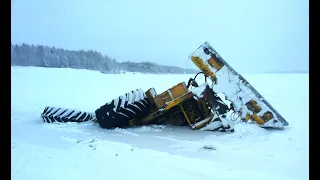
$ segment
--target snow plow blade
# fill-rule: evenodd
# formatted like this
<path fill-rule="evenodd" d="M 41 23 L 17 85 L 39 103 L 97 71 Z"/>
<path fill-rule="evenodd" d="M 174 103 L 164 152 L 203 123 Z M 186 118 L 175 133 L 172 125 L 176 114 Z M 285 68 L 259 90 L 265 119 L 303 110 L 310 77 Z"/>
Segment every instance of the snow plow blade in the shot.
<path fill-rule="evenodd" d="M 261 127 L 268 128 L 283 128 L 289 124 L 269 103 L 253 86 L 238 73 L 225 61 L 222 58 L 216 51 L 208 42 L 205 42 L 189 56 L 189 57 L 198 68 L 208 77 L 213 81 L 211 88 L 216 92 L 225 94 L 227 99 L 232 102 L 234 111 L 239 113 L 242 121 L 256 124 Z"/>

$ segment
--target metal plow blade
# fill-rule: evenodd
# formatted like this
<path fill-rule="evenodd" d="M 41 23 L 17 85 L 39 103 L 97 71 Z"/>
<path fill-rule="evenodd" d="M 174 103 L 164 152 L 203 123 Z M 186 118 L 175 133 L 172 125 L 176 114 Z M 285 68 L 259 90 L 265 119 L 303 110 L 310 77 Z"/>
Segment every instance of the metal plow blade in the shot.
<path fill-rule="evenodd" d="M 263 98 L 261 94 L 252 86 L 238 73 L 225 61 L 222 58 L 209 43 L 206 42 L 190 55 L 190 58 L 204 74 L 206 74 L 214 82 L 211 87 L 214 91 L 220 93 L 224 93 L 227 99 L 232 102 L 235 111 L 239 113 L 242 121 L 255 123 L 261 127 L 268 128 L 282 128 L 289 125 L 289 123 L 269 104 L 267 100 Z"/>

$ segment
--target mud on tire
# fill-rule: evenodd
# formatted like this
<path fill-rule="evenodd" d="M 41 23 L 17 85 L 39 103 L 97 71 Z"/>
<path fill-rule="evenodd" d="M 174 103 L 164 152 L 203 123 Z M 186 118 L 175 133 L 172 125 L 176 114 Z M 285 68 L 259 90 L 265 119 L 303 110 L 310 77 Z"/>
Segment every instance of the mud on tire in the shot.
<path fill-rule="evenodd" d="M 129 121 L 133 119 L 140 119 L 148 115 L 149 109 L 149 104 L 146 96 L 143 90 L 139 89 L 135 89 L 137 90 L 132 91 L 121 96 L 102 106 L 95 111 L 96 118 L 98 122 L 102 128 L 106 128 L 125 127 L 129 126 Z"/>
<path fill-rule="evenodd" d="M 61 122 L 65 123 L 66 122 L 82 122 L 92 120 L 96 119 L 95 118 L 94 114 L 86 112 L 74 110 L 73 109 L 61 108 L 47 106 L 42 113 L 41 116 L 44 122 L 48 123 Z"/>

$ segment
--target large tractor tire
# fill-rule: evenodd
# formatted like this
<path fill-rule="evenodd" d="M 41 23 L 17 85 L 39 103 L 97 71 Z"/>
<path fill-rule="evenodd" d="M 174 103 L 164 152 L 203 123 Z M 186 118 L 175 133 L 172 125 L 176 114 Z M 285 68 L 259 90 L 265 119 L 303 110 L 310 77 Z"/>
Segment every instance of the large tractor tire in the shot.
<path fill-rule="evenodd" d="M 102 128 L 106 128 L 108 129 L 118 127 L 127 127 L 131 125 L 129 120 L 136 119 L 140 119 L 148 115 L 149 111 L 149 104 L 146 96 L 143 90 L 137 89 L 119 97 L 104 105 L 99 108 L 95 111 L 96 118 L 98 122 Z"/>
<path fill-rule="evenodd" d="M 90 121 L 95 119 L 95 117 L 94 113 L 85 112 L 71 109 L 61 108 L 47 106 L 42 113 L 41 116 L 44 122 L 48 123 L 61 122 L 65 123 L 66 122 L 79 122 Z"/>

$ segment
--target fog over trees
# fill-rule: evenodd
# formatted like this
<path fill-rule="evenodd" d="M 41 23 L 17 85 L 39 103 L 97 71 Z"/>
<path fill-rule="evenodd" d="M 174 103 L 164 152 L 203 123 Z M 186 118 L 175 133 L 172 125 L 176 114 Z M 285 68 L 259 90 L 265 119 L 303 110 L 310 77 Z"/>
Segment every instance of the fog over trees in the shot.
<path fill-rule="evenodd" d="M 85 69 L 92 70 L 96 70 L 105 73 L 135 72 L 147 73 L 160 74 L 164 73 L 177 74 L 194 73 L 199 72 L 194 69 L 190 69 L 182 68 L 174 66 L 160 65 L 152 62 L 117 62 L 116 59 L 110 57 L 99 52 L 92 50 L 67 50 L 60 48 L 51 47 L 42 45 L 31 45 L 24 43 L 21 44 L 11 45 L 11 66 L 33 66 L 40 67 L 63 68 Z"/>

